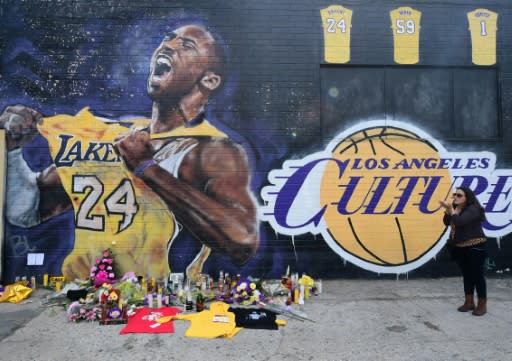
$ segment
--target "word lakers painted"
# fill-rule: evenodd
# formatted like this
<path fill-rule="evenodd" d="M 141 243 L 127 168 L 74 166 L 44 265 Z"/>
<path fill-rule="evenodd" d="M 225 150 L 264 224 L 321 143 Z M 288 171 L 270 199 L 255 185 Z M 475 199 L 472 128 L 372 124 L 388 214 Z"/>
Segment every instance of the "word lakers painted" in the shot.
<path fill-rule="evenodd" d="M 112 143 L 90 142 L 82 144 L 82 141 L 76 139 L 71 135 L 61 135 L 59 137 L 61 141 L 59 150 L 55 158 L 55 163 L 57 167 L 68 166 L 72 167 L 75 161 L 85 161 L 108 162 L 120 162 L 120 158 L 116 154 Z"/>

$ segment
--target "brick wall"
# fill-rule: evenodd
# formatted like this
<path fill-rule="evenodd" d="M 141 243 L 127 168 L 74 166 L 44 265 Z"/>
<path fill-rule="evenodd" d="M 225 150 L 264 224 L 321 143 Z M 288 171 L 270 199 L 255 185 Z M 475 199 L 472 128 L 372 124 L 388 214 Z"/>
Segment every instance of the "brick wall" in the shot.
<path fill-rule="evenodd" d="M 87 106 L 98 115 L 116 119 L 128 116 L 149 116 L 152 107 L 145 88 L 150 55 L 165 34 L 177 25 L 193 20 L 206 25 L 225 44 L 229 60 L 226 87 L 213 101 L 208 111 L 208 118 L 219 120 L 248 151 L 253 171 L 252 188 L 260 203 L 259 191 L 266 185 L 268 172 L 281 166 L 284 160 L 300 158 L 323 149 L 342 128 L 372 117 L 372 105 L 358 104 L 359 110 L 348 114 L 341 127 L 329 124 L 322 109 L 321 72 L 351 69 L 362 71 L 413 68 L 428 72 L 448 69 L 483 70 L 471 62 L 471 43 L 466 13 L 480 7 L 498 12 L 497 63 L 489 67 L 497 75 L 497 134 L 479 139 L 447 136 L 417 119 L 415 124 L 432 133 L 450 151 L 490 151 L 497 155 L 497 168 L 512 168 L 512 145 L 507 140 L 512 134 L 512 10 L 508 0 L 485 2 L 468 0 L 434 1 L 348 1 L 338 2 L 297 0 L 263 1 L 96 1 L 4 1 L 0 5 L 0 16 L 3 20 L 0 27 L 1 91 L 0 107 L 18 103 L 34 107 L 46 115 L 74 113 Z M 69 214 L 48 228 L 22 229 L 7 225 L 4 252 L 5 277 L 46 271 L 59 273 L 59 259 L 72 248 L 73 217 Z M 290 263 L 294 269 L 325 277 L 373 277 L 377 274 L 345 262 L 322 241 L 321 236 L 303 235 L 293 237 L 276 234 L 268 224 L 263 224 L 262 235 L 268 239 L 264 246 L 281 255 L 266 258 L 265 273 L 277 277 Z M 324 59 L 324 45 L 320 10 L 330 5 L 341 5 L 353 11 L 351 34 L 351 60 L 345 64 L 327 64 Z M 389 11 L 400 6 L 409 6 L 422 12 L 419 62 L 412 66 L 396 64 L 393 60 L 393 44 Z M 452 274 L 456 271 L 442 250 L 435 259 L 410 272 L 414 276 L 432 276 Z M 505 235 L 498 244 L 493 238 L 490 255 L 496 270 L 510 267 L 512 260 L 509 236 Z M 37 143 L 28 150 L 33 170 L 42 170 L 50 161 L 42 143 Z M 31 250 L 46 252 L 48 264 L 43 267 L 27 269 L 24 256 Z M 366 91 L 359 94 L 371 96 L 366 82 Z M 389 120 L 393 115 L 380 113 Z M 56 237 L 62 241 L 54 243 Z"/>

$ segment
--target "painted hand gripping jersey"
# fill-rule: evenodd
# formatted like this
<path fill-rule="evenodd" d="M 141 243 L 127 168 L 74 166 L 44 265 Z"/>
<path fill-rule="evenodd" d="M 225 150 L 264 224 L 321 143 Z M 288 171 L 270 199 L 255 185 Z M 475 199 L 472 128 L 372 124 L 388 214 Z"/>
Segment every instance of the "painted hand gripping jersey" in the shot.
<path fill-rule="evenodd" d="M 137 274 L 160 278 L 167 276 L 170 271 L 167 259 L 168 246 L 178 229 L 172 212 L 164 201 L 143 182 L 131 173 L 114 151 L 113 142 L 121 134 L 126 133 L 129 129 L 118 124 L 107 124 L 84 109 L 75 116 L 59 115 L 46 119 L 38 126 L 41 134 L 48 140 L 51 154 L 62 184 L 72 203 L 75 215 L 75 238 L 74 249 L 66 258 L 62 267 L 63 275 L 72 279 L 76 277 L 87 277 L 95 259 L 105 248 L 113 248 L 118 278 L 130 270 Z M 201 126 L 187 128 L 181 127 L 169 132 L 152 135 L 152 138 L 162 139 L 167 138 L 203 136 L 209 131 Z M 138 120 L 133 125 L 147 125 L 149 120 Z"/>

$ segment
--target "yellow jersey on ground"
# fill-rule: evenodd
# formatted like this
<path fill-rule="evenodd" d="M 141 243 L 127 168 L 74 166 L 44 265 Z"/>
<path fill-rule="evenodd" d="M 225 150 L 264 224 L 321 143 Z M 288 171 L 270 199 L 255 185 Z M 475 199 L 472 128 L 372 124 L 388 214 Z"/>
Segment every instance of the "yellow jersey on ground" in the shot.
<path fill-rule="evenodd" d="M 184 335 L 188 337 L 207 338 L 231 338 L 239 332 L 243 328 L 236 327 L 235 316 L 234 312 L 229 312 L 230 305 L 223 302 L 215 302 L 210 305 L 209 310 L 204 310 L 198 313 L 174 316 L 174 319 L 179 320 L 186 320 L 191 321 L 191 324 Z"/>

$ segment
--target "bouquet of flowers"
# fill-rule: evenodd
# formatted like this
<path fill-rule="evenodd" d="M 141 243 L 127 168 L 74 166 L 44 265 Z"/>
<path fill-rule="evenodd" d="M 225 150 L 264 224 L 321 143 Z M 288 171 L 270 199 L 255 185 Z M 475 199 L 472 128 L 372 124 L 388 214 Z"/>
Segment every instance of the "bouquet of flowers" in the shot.
<path fill-rule="evenodd" d="M 94 286 L 98 287 L 106 283 L 109 284 L 115 283 L 115 277 L 114 264 L 113 253 L 111 249 L 105 249 L 100 257 L 96 258 L 94 265 L 91 268 L 90 277 L 94 285 Z"/>
<path fill-rule="evenodd" d="M 86 305 L 82 304 L 78 301 L 75 301 L 68 306 L 67 313 L 69 322 L 79 322 L 84 320 L 91 321 L 95 321 L 100 319 L 101 313 L 101 308 L 97 307 L 93 307 Z"/>
<path fill-rule="evenodd" d="M 261 284 L 257 281 L 246 279 L 241 279 L 226 295 L 221 297 L 224 302 L 229 303 L 236 303 L 242 305 L 252 305 L 257 304 L 265 300 L 265 296 L 261 289 Z"/>

